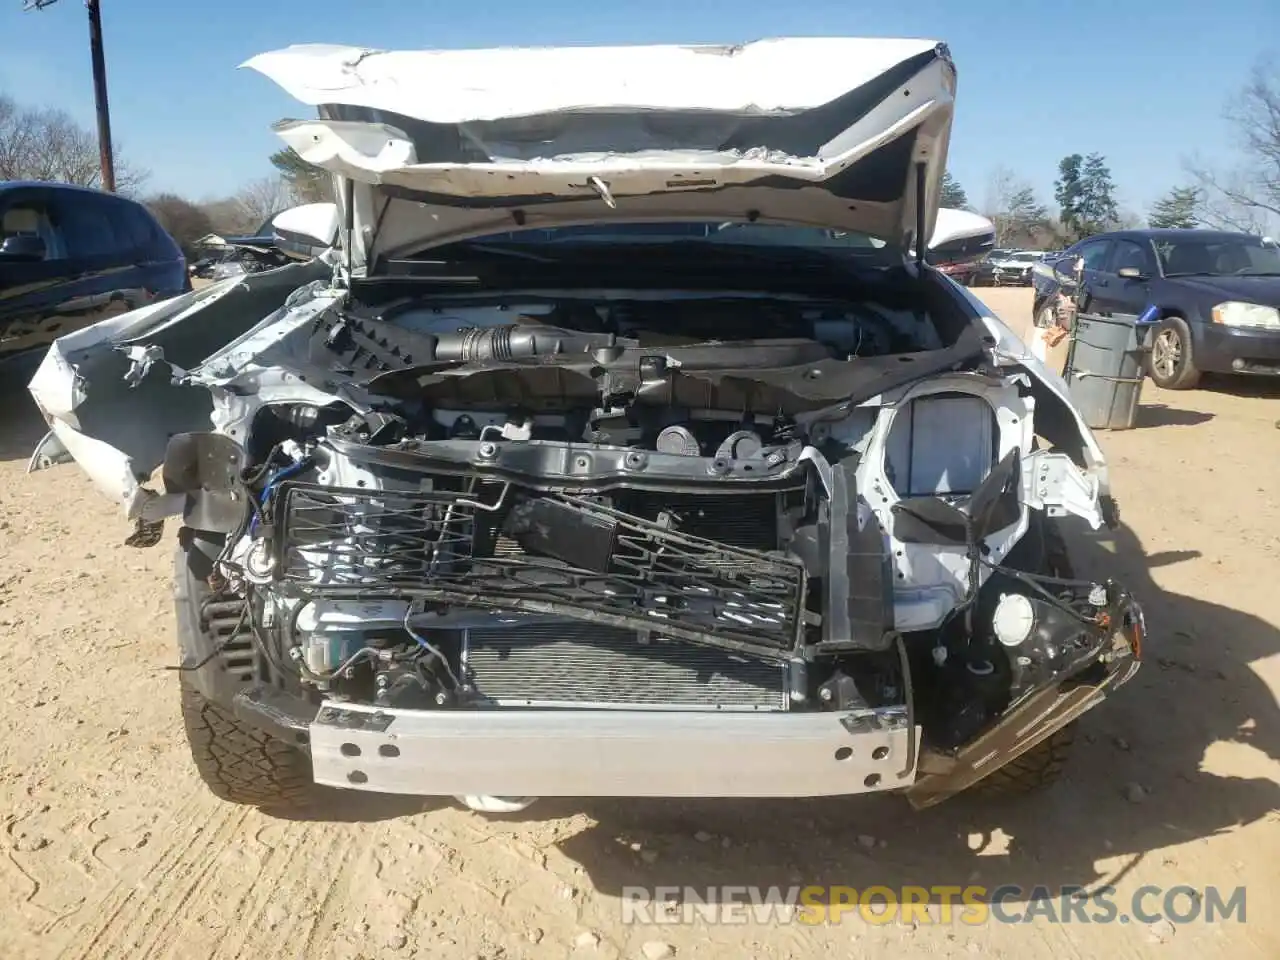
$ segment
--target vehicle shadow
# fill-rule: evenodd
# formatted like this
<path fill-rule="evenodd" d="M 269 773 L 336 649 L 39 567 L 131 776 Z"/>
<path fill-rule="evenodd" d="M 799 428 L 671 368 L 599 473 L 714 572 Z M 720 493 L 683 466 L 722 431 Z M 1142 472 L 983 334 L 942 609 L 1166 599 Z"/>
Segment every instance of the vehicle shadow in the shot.
<path fill-rule="evenodd" d="M 1201 382 L 1200 389 L 1207 389 L 1217 393 L 1243 398 L 1258 399 L 1280 398 L 1280 378 L 1244 375 L 1214 374 L 1205 376 Z"/>
<path fill-rule="evenodd" d="M 1146 428 L 1166 426 L 1192 426 L 1205 423 L 1213 419 L 1214 415 L 1210 412 L 1180 409 L 1157 403 L 1144 404 L 1138 408 L 1135 426 L 1139 428 Z"/>
<path fill-rule="evenodd" d="M 417 797 L 343 790 L 316 786 L 307 805 L 276 809 L 261 809 L 264 815 L 274 819 L 301 822 L 332 823 L 369 823 L 393 820 L 428 813 L 455 805 L 449 797 Z"/>
<path fill-rule="evenodd" d="M 39 357 L 21 358 L 0 364 L 0 461 L 27 460 L 48 429 L 27 388 L 28 384 L 38 365 Z"/>
<path fill-rule="evenodd" d="M 1117 882 L 1146 858 L 1163 849 L 1261 819 L 1280 807 L 1280 786 L 1270 779 L 1217 775 L 1201 768 L 1207 748 L 1224 741 L 1249 744 L 1280 761 L 1280 708 L 1273 693 L 1249 665 L 1280 651 L 1280 631 L 1258 618 L 1191 597 L 1163 591 L 1150 576 L 1151 568 L 1192 558 L 1195 551 L 1175 551 L 1147 558 L 1132 530 L 1124 527 L 1073 542 L 1078 568 L 1125 582 L 1145 606 L 1151 638 L 1143 667 L 1127 686 L 1085 717 L 1063 781 L 1049 791 L 997 802 L 964 795 L 918 814 L 897 796 L 783 801 L 540 801 L 519 818 L 540 819 L 585 812 L 597 825 L 560 843 L 563 852 L 582 866 L 603 894 L 620 895 L 624 887 L 792 886 L 797 884 L 870 885 L 1019 885 L 1024 901 L 1035 886 L 1091 886 Z"/>

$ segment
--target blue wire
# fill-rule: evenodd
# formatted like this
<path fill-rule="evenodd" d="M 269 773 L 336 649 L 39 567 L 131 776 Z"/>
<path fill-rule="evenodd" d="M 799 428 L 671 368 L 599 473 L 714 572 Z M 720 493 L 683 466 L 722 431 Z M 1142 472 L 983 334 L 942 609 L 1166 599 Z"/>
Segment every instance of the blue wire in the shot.
<path fill-rule="evenodd" d="M 306 462 L 300 462 L 281 469 L 270 478 L 264 487 L 260 499 L 260 505 L 265 507 L 275 485 L 280 481 L 299 472 L 306 466 Z M 255 511 L 250 523 L 249 532 L 253 533 L 256 529 L 258 521 L 258 515 Z"/>

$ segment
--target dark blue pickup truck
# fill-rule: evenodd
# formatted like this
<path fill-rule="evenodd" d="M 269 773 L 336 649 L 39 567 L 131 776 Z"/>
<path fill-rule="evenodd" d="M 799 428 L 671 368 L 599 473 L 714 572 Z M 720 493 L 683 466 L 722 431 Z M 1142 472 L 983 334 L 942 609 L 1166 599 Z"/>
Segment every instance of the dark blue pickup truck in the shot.
<path fill-rule="evenodd" d="M 54 339 L 74 330 L 191 289 L 182 251 L 143 205 L 119 196 L 68 184 L 44 182 L 0 181 L 0 363 L 47 347 Z"/>

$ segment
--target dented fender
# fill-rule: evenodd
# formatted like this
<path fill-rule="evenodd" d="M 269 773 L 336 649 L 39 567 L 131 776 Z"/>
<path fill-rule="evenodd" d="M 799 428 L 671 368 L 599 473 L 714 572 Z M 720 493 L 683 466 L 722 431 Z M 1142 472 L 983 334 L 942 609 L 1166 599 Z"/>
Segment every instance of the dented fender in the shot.
<path fill-rule="evenodd" d="M 185 495 L 164 496 L 145 485 L 162 462 L 171 436 L 210 430 L 214 402 L 209 390 L 186 374 L 254 329 L 267 325 L 298 289 L 333 276 L 327 257 L 272 270 L 230 278 L 67 334 L 53 343 L 27 387 L 50 428 L 27 464 L 31 473 L 74 459 L 102 493 L 120 505 L 126 517 L 141 524 L 182 512 Z"/>

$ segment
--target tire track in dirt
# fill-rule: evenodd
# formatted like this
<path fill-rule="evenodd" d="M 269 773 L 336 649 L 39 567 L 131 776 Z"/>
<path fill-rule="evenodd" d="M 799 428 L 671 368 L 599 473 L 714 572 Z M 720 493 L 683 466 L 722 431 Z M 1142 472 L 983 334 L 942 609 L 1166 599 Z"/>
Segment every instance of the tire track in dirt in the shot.
<path fill-rule="evenodd" d="M 227 921 L 224 933 L 208 947 L 209 957 L 250 956 L 270 958 L 280 955 L 280 950 L 269 947 L 265 952 L 248 951 L 244 949 L 257 930 L 266 927 L 276 940 L 276 946 L 295 942 L 291 934 L 293 925 L 283 926 L 282 919 L 289 919 L 293 914 L 273 911 L 273 900 L 279 900 L 285 894 L 290 867 L 300 868 L 295 858 L 302 851 L 305 838 L 303 830 L 296 825 L 286 825 L 274 843 L 267 843 L 262 838 L 275 824 L 258 824 L 253 837 L 253 848 L 265 847 L 266 853 L 251 866 L 252 876 L 244 883 L 243 871 L 237 871 L 234 864 L 223 864 L 211 895 L 204 898 L 214 910 L 220 908 Z M 168 939 L 171 946 L 183 941 L 185 931 L 177 931 L 179 935 Z M 191 926 L 197 922 L 194 918 L 183 918 L 184 926 Z M 145 954 L 149 957 L 175 956 L 171 949 L 167 954 Z M 169 921 L 179 919 L 176 914 L 170 914 Z"/>
<path fill-rule="evenodd" d="M 315 913 L 299 952 L 302 957 L 318 957 L 325 929 L 337 929 L 345 918 L 345 912 L 349 902 L 350 877 L 356 858 L 357 842 L 349 833 L 330 853 L 322 857 L 312 869 L 319 868 L 312 876 L 332 878 L 326 883 L 324 892 L 315 908 Z"/>
<path fill-rule="evenodd" d="M 341 884 L 350 861 L 351 839 L 332 835 L 334 831 L 318 829 L 312 824 L 268 821 L 256 812 L 251 819 L 260 823 L 253 842 L 268 849 L 256 866 L 247 885 L 225 898 L 225 913 L 230 920 L 226 933 L 210 948 L 209 957 L 250 957 L 269 959 L 289 955 L 303 957 L 312 955 L 298 945 L 314 942 L 319 914 L 311 902 L 311 882 L 324 883 L 330 889 Z M 236 880 L 233 869 L 221 873 L 218 880 Z M 263 839 L 264 834 L 279 833 L 271 842 Z M 171 941 L 179 944 L 183 939 L 181 930 Z M 181 953 L 169 953 L 156 956 L 181 958 Z"/>
<path fill-rule="evenodd" d="M 343 917 L 352 869 L 356 862 L 354 836 L 328 825 L 270 820 L 261 813 L 204 797 L 197 791 L 158 846 L 167 852 L 152 863 L 121 877 L 59 955 L 62 960 L 184 960 L 189 956 L 274 958 L 286 956 L 315 957 L 325 930 L 337 926 Z M 208 823 L 197 822 L 208 813 Z"/>
<path fill-rule="evenodd" d="M 248 810 L 217 802 L 205 792 L 194 788 L 177 813 L 176 822 L 156 846 L 160 853 L 151 863 L 121 875 L 59 955 L 60 960 L 110 960 L 115 957 L 141 960 L 156 940 L 148 936 L 158 916 L 171 917 L 190 901 L 249 814 Z"/>

